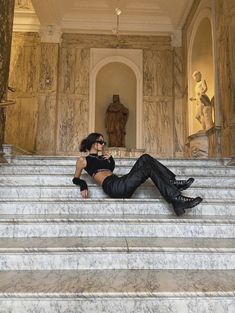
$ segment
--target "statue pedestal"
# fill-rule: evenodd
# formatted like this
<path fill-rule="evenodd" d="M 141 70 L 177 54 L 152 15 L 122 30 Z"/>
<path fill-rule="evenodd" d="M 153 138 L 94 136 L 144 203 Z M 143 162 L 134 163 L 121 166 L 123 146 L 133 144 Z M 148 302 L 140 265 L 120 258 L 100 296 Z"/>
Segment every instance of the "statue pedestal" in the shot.
<path fill-rule="evenodd" d="M 140 156 L 146 151 L 143 149 L 130 149 L 122 147 L 108 147 L 105 149 L 107 153 L 111 154 L 113 157 L 118 158 L 118 157 L 123 158 L 135 158 Z"/>
<path fill-rule="evenodd" d="M 199 158 L 208 158 L 209 152 L 209 142 L 207 132 L 203 130 L 189 136 L 188 137 L 188 141 L 187 145 L 189 149 L 189 156 L 196 159 Z"/>

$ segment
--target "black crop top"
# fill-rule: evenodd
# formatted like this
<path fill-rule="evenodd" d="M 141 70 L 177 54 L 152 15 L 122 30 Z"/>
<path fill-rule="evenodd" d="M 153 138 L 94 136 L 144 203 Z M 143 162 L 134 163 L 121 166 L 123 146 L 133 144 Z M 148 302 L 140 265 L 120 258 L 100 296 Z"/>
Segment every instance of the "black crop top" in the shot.
<path fill-rule="evenodd" d="M 103 155 L 99 156 L 96 154 L 89 154 L 86 158 L 87 166 L 86 164 L 85 170 L 89 175 L 93 177 L 96 173 L 103 171 L 110 170 L 111 172 L 114 170 L 115 166 L 115 162 L 112 156 L 108 159 L 104 159 L 103 157 L 104 157 Z"/>

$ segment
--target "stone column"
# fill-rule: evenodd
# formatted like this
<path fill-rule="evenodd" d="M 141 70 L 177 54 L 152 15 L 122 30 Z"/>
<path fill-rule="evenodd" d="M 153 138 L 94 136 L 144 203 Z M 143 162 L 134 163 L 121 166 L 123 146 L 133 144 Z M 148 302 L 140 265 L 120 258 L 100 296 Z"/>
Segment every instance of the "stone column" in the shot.
<path fill-rule="evenodd" d="M 185 131 L 186 127 L 185 123 L 185 119 L 184 96 L 183 73 L 183 51 L 182 47 L 174 47 L 174 66 L 173 71 L 174 78 L 173 82 L 174 102 L 174 146 L 175 144 L 174 152 L 174 156 L 178 158 L 184 157 L 185 151 Z"/>
<path fill-rule="evenodd" d="M 36 143 L 36 154 L 55 154 L 56 146 L 56 132 L 57 104 L 58 68 L 61 33 L 59 26 L 46 25 L 41 27 L 40 32 L 41 41 L 40 48 L 40 79 L 39 83 L 38 108 L 38 119 Z"/>
<path fill-rule="evenodd" d="M 4 138 L 5 120 L 5 106 L 12 103 L 6 100 L 9 72 L 10 55 L 11 47 L 12 31 L 14 11 L 14 4 L 15 0 L 0 0 L 0 47 L 1 47 L 0 52 L 0 162 L 5 161 L 2 157 L 3 153 L 2 146 Z"/>
<path fill-rule="evenodd" d="M 222 150 L 223 156 L 232 158 L 231 164 L 235 166 L 235 74 L 234 70 L 235 66 L 235 4 L 234 0 L 216 0 L 214 3 L 214 8 L 217 28 L 216 29 L 216 33 L 218 57 L 217 61 L 218 65 L 219 85 L 219 90 L 222 113 Z"/>

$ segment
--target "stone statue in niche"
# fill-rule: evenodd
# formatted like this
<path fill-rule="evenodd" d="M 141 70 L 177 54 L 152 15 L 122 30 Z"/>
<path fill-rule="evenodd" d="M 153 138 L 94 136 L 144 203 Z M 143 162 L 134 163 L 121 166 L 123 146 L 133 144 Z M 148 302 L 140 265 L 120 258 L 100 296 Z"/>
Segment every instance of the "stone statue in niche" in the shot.
<path fill-rule="evenodd" d="M 107 131 L 109 143 L 109 147 L 125 147 L 125 136 L 126 132 L 125 127 L 128 119 L 129 111 L 122 103 L 120 103 L 119 95 L 113 95 L 113 103 L 109 104 L 109 105 L 106 111 L 105 120 L 105 127 Z"/>
<path fill-rule="evenodd" d="M 203 130 L 207 130 L 213 127 L 214 123 L 213 124 L 212 113 L 212 108 L 213 106 L 211 101 L 207 95 L 206 94 L 208 87 L 207 89 L 207 85 L 206 80 L 202 79 L 202 75 L 200 71 L 195 71 L 192 76 L 196 82 L 195 89 L 195 97 L 191 97 L 190 100 L 192 101 L 196 101 L 196 106 L 197 104 L 196 110 L 196 114 L 195 118 L 199 121 L 201 125 Z"/>

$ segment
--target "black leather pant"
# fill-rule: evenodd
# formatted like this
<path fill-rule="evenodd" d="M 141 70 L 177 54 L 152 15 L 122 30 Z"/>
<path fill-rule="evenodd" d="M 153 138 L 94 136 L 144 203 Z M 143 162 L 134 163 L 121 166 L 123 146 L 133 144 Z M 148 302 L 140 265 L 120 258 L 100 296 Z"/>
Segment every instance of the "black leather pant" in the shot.
<path fill-rule="evenodd" d="M 104 181 L 102 185 L 104 192 L 112 198 L 130 198 L 137 188 L 149 178 L 151 179 L 167 202 L 172 202 L 173 197 L 174 198 L 181 193 L 170 181 L 170 180 L 175 178 L 175 174 L 173 173 L 166 167 L 154 158 L 147 154 L 143 154 L 136 162 L 133 167 L 129 173 L 121 177 L 114 175 L 108 176 Z"/>

